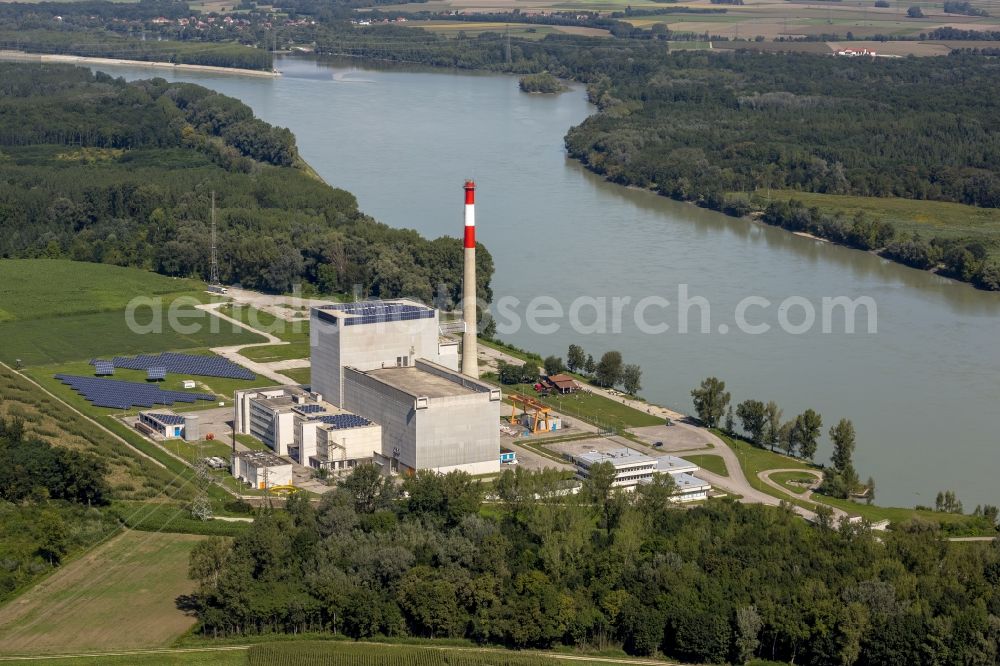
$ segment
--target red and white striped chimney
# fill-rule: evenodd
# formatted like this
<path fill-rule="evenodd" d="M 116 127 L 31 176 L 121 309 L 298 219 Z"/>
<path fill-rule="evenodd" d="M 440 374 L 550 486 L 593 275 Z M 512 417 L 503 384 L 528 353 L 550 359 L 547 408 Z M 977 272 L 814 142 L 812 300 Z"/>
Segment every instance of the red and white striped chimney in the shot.
<path fill-rule="evenodd" d="M 465 198 L 464 217 L 464 267 L 463 290 L 463 310 L 464 328 L 462 358 L 462 373 L 470 377 L 478 379 L 478 348 L 476 332 L 477 326 L 476 250 L 475 229 L 475 183 L 471 180 L 467 180 L 464 185 Z"/>

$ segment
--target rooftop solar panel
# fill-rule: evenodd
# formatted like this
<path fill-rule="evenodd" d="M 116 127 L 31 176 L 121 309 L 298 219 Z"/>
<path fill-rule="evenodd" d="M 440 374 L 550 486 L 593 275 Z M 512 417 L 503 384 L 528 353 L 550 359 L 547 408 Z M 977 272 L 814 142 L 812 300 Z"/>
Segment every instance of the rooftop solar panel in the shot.
<path fill-rule="evenodd" d="M 346 326 L 421 319 L 434 317 L 435 311 L 431 308 L 424 306 L 395 302 L 371 301 L 336 304 L 323 307 L 319 309 L 319 316 L 324 319 L 330 319 L 332 315 L 324 315 L 324 311 L 339 311 L 352 317 L 341 319 L 340 323 Z"/>
<path fill-rule="evenodd" d="M 165 425 L 183 425 L 185 422 L 185 417 L 174 414 L 154 413 L 148 413 L 147 416 Z"/>
<path fill-rule="evenodd" d="M 351 414 L 335 414 L 333 415 L 325 415 L 318 417 L 319 421 L 332 426 L 336 429 L 343 429 L 370 425 L 371 421 L 359 416 Z"/>

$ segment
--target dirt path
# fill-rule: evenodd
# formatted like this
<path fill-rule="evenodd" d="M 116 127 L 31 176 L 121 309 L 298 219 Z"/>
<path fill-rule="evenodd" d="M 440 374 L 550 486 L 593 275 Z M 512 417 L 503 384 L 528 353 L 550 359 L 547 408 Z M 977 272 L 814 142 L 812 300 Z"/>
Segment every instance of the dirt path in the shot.
<path fill-rule="evenodd" d="M 221 302 L 198 305 L 196 307 L 233 325 L 267 338 L 267 342 L 212 348 L 211 351 L 279 384 L 286 385 L 293 385 L 298 383 L 273 369 L 270 364 L 260 363 L 247 358 L 240 353 L 243 349 L 255 347 L 291 344 L 271 334 L 254 328 L 217 310 L 226 303 Z"/>

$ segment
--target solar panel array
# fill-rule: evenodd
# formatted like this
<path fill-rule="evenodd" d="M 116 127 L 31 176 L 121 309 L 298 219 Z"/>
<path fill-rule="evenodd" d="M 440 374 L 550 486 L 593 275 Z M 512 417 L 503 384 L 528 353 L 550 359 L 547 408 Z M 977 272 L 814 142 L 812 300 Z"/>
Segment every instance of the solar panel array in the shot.
<path fill-rule="evenodd" d="M 165 380 L 167 373 L 167 368 L 162 366 L 152 366 L 147 369 L 147 380 Z"/>
<path fill-rule="evenodd" d="M 371 421 L 359 416 L 351 414 L 336 414 L 332 415 L 328 414 L 318 417 L 318 420 L 324 423 L 332 426 L 336 429 L 342 429 L 358 427 L 370 425 Z"/>
<path fill-rule="evenodd" d="M 184 425 L 185 421 L 185 417 L 174 414 L 154 413 L 150 413 L 145 415 L 165 425 Z"/>
<path fill-rule="evenodd" d="M 325 409 L 322 405 L 316 404 L 305 404 L 301 405 L 298 405 L 293 408 L 297 411 L 302 414 L 313 414 L 325 411 Z"/>
<path fill-rule="evenodd" d="M 421 319 L 434 317 L 434 310 L 423 306 L 394 302 L 367 301 L 324 306 L 320 311 L 320 317 L 323 310 L 334 310 L 355 316 L 343 319 L 342 323 L 346 326 Z"/>
<path fill-rule="evenodd" d="M 157 355 L 139 355 L 132 357 L 116 356 L 112 361 L 114 367 L 137 370 L 148 370 L 154 367 L 165 368 L 167 373 L 251 380 L 256 378 L 254 373 L 222 357 L 193 355 L 170 352 L 165 352 Z"/>
<path fill-rule="evenodd" d="M 95 360 L 91 362 L 95 368 L 95 374 L 99 376 L 106 376 L 114 374 L 114 365 L 112 362 L 104 360 Z"/>
<path fill-rule="evenodd" d="M 156 386 L 142 383 L 60 374 L 54 377 L 72 388 L 95 406 L 118 409 L 126 409 L 136 406 L 151 408 L 155 405 L 172 405 L 176 402 L 193 403 L 199 400 L 213 401 L 217 398 L 212 395 L 163 390 Z"/>

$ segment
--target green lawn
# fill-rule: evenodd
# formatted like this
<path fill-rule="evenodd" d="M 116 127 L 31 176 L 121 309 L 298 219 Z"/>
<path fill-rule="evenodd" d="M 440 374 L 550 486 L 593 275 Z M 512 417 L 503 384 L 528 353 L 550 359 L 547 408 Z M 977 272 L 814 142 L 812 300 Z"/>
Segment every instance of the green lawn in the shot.
<path fill-rule="evenodd" d="M 269 362 L 294 359 L 309 358 L 311 353 L 309 340 L 293 342 L 288 344 L 280 345 L 268 345 L 243 349 L 240 353 L 247 358 L 259 362 Z"/>
<path fill-rule="evenodd" d="M 723 458 L 720 456 L 712 454 L 695 454 L 693 455 L 683 455 L 683 459 L 688 461 L 712 473 L 722 476 L 727 477 L 728 473 Z"/>
<path fill-rule="evenodd" d="M 306 367 L 304 368 L 299 368 L 286 370 L 282 370 L 280 373 L 292 379 L 299 384 L 307 385 L 311 383 L 311 367 Z"/>
<path fill-rule="evenodd" d="M 772 200 L 796 198 L 809 207 L 814 206 L 825 212 L 832 213 L 840 211 L 851 217 L 859 211 L 876 219 L 892 222 L 900 234 L 920 233 L 924 238 L 940 237 L 950 239 L 978 240 L 984 243 L 994 257 L 1000 257 L 1000 209 L 988 209 L 947 202 L 910 200 L 897 198 L 861 197 L 810 193 L 786 190 L 770 192 Z"/>
<path fill-rule="evenodd" d="M 289 321 L 277 317 L 265 311 L 245 305 L 232 303 L 221 306 L 218 310 L 221 314 L 229 316 L 255 329 L 269 333 L 285 341 L 292 342 L 304 342 L 308 343 L 310 326 L 308 318 Z"/>
<path fill-rule="evenodd" d="M 735 451 L 747 480 L 755 489 L 811 510 L 815 510 L 815 502 L 809 502 L 798 498 L 799 490 L 781 483 L 791 491 L 785 494 L 764 483 L 757 476 L 758 472 L 770 469 L 807 469 L 811 467 L 803 461 L 758 448 L 743 441 L 728 437 L 719 430 L 712 431 Z M 852 515 L 859 515 L 872 522 L 888 519 L 892 524 L 918 518 L 945 526 L 956 534 L 979 534 L 974 517 L 902 507 L 885 507 L 834 498 L 814 493 L 813 500 L 841 509 Z M 785 474 L 777 473 L 770 478 L 779 481 L 801 475 L 798 471 Z"/>
<path fill-rule="evenodd" d="M 770 475 L 771 480 L 781 485 L 789 491 L 796 494 L 803 494 L 807 487 L 796 482 L 807 483 L 811 483 L 815 481 L 816 477 L 812 475 L 799 472 L 780 472 Z"/>
<path fill-rule="evenodd" d="M 255 437 L 251 435 L 243 433 L 238 433 L 236 436 L 237 441 L 247 447 L 248 449 L 260 451 L 267 451 L 271 450 L 265 444 Z"/>
<path fill-rule="evenodd" d="M 663 419 L 624 405 L 603 396 L 583 391 L 567 395 L 540 396 L 535 393 L 532 385 L 521 384 L 502 387 L 506 393 L 517 392 L 537 399 L 561 413 L 585 420 L 596 425 L 618 430 L 626 428 L 663 424 Z"/>

